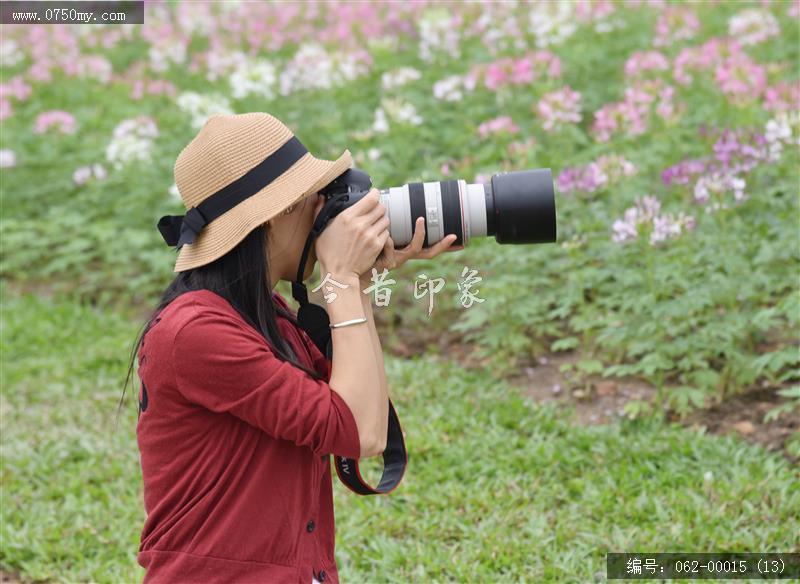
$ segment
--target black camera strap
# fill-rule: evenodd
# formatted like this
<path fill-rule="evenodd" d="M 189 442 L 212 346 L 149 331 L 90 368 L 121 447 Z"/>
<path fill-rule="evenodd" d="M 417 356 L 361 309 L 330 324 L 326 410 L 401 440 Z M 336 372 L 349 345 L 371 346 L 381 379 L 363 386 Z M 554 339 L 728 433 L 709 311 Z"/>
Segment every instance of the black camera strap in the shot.
<path fill-rule="evenodd" d="M 303 283 L 303 274 L 311 245 L 346 200 L 347 192 L 332 195 L 321 209 L 307 238 L 298 269 L 296 281 L 292 282 L 292 295 L 300 305 L 297 314 L 298 326 L 305 330 L 328 361 L 332 358 L 332 342 L 329 316 L 324 308 L 309 301 L 306 287 Z M 335 459 L 337 474 L 341 482 L 351 490 L 360 495 L 387 494 L 394 490 L 402 480 L 407 464 L 407 456 L 402 429 L 390 398 L 389 401 L 387 441 L 383 455 L 384 469 L 378 487 L 370 487 L 361 476 L 357 460 L 337 455 Z"/>

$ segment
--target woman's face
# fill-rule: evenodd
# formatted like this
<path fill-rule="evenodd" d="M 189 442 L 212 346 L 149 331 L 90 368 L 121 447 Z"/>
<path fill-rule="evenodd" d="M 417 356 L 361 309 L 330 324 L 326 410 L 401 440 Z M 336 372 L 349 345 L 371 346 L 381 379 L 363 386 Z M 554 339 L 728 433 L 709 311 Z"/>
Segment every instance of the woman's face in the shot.
<path fill-rule="evenodd" d="M 273 288 L 279 279 L 294 281 L 305 243 L 314 221 L 314 208 L 320 194 L 314 193 L 308 195 L 293 205 L 288 214 L 281 214 L 268 221 L 269 242 L 267 247 L 271 282 Z M 317 260 L 314 245 L 311 245 L 303 275 L 303 281 L 312 275 Z"/>

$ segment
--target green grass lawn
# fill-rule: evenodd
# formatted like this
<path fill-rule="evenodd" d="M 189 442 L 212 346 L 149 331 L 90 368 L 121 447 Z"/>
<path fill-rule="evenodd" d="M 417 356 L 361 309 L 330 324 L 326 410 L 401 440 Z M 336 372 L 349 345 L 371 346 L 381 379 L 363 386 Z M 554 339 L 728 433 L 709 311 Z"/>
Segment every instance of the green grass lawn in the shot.
<path fill-rule="evenodd" d="M 604 580 L 606 551 L 797 551 L 800 547 L 800 494 L 797 471 L 785 459 L 735 438 L 710 436 L 656 422 L 641 421 L 591 427 L 571 426 L 564 411 L 535 405 L 518 391 L 483 372 L 465 371 L 437 357 L 403 360 L 386 356 L 392 395 L 405 430 L 410 462 L 403 483 L 389 496 L 357 497 L 336 481 L 337 555 L 343 582 L 471 581 L 476 582 L 555 582 Z M 134 318 L 62 300 L 8 293 L 3 304 L 2 485 L 2 567 L 30 580 L 120 582 L 140 581 L 144 573 L 134 561 L 144 515 L 135 431 L 135 400 L 128 400 L 117 426 L 116 410 L 129 347 L 141 323 Z M 363 470 L 374 481 L 379 470 L 378 459 L 368 459 Z"/>

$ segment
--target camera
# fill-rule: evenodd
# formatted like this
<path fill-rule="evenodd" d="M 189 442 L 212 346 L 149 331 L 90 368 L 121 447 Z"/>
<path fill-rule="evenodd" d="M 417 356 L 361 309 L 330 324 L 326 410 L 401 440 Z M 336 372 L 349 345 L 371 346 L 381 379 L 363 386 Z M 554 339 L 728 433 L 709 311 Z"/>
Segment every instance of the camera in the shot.
<path fill-rule="evenodd" d="M 411 241 L 416 220 L 422 216 L 425 221 L 425 238 L 423 247 L 427 248 L 453 232 L 457 237 L 452 246 L 465 246 L 471 238 L 494 236 L 497 242 L 503 244 L 555 243 L 557 235 L 554 186 L 550 169 L 531 169 L 494 174 L 487 184 L 469 183 L 462 179 L 427 182 L 416 182 L 380 190 L 380 201 L 384 206 L 390 222 L 389 233 L 396 247 L 403 247 Z M 373 186 L 369 175 L 360 169 L 350 168 L 318 192 L 329 200 L 336 195 L 346 194 L 332 216 L 353 205 L 366 195 Z"/>

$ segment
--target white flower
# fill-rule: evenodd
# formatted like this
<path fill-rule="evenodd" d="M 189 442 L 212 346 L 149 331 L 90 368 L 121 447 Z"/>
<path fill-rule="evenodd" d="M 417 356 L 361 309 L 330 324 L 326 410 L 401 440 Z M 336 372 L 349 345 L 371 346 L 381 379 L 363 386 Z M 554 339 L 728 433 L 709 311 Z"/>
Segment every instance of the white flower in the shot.
<path fill-rule="evenodd" d="M 4 67 L 11 67 L 19 63 L 24 58 L 24 54 L 17 43 L 17 42 L 11 39 L 3 39 L 0 43 L 0 64 Z"/>
<path fill-rule="evenodd" d="M 82 166 L 75 170 L 73 174 L 73 180 L 76 185 L 82 185 L 86 183 L 91 176 L 92 172 L 90 166 Z"/>
<path fill-rule="evenodd" d="M 460 57 L 459 42 L 459 27 L 454 25 L 449 11 L 443 8 L 427 9 L 417 22 L 420 42 L 419 48 L 420 58 L 427 62 L 433 61 L 436 53 L 445 53 L 454 58 Z"/>
<path fill-rule="evenodd" d="M 269 62 L 263 59 L 249 60 L 240 63 L 229 77 L 229 81 L 232 89 L 232 94 L 235 99 L 241 99 L 251 95 L 256 95 L 265 99 L 272 99 L 274 95 L 274 86 L 277 79 L 275 67 Z"/>
<path fill-rule="evenodd" d="M 365 74 L 370 70 L 363 55 L 347 51 L 329 52 L 319 44 L 309 43 L 300 47 L 293 57 L 285 66 L 280 75 L 280 93 L 285 96 L 298 90 L 327 89 L 347 83 Z"/>
<path fill-rule="evenodd" d="M 518 22 L 518 2 L 490 2 L 482 3 L 480 16 L 474 22 L 467 32 L 467 36 L 479 36 L 484 47 L 494 56 L 500 52 L 514 49 L 519 51 L 524 50 L 526 43 Z"/>
<path fill-rule="evenodd" d="M 148 53 L 151 66 L 154 71 L 162 72 L 166 71 L 171 64 L 184 64 L 186 59 L 186 43 L 178 41 L 174 41 L 162 46 L 151 46 Z"/>
<path fill-rule="evenodd" d="M 571 2 L 542 2 L 531 5 L 529 16 L 530 31 L 534 34 L 536 46 L 541 48 L 561 43 L 570 37 L 577 29 L 574 6 Z"/>
<path fill-rule="evenodd" d="M 242 0 L 227 0 L 219 5 L 223 12 L 228 13 L 233 12 L 239 8 L 242 4 Z"/>
<path fill-rule="evenodd" d="M 221 76 L 226 74 L 241 65 L 247 62 L 248 58 L 246 54 L 241 51 L 230 51 L 232 52 L 212 50 L 207 53 L 206 62 L 206 80 L 214 82 Z"/>
<path fill-rule="evenodd" d="M 384 111 L 382 107 L 378 107 L 375 111 L 373 124 L 372 125 L 372 130 L 377 133 L 387 133 L 389 128 L 387 119 Z"/>
<path fill-rule="evenodd" d="M 215 3 L 208 2 L 182 3 L 176 5 L 177 13 L 177 18 L 182 33 L 189 35 L 196 33 L 203 37 L 207 37 L 214 33 L 216 18 L 213 12 L 213 8 L 220 7 L 226 13 L 236 8 L 239 3 L 235 0 L 225 0 L 225 2 Z M 151 9 L 148 5 L 148 11 Z"/>
<path fill-rule="evenodd" d="M 744 191 L 746 185 L 746 181 L 740 177 L 728 173 L 716 172 L 709 174 L 700 176 L 697 181 L 694 188 L 694 198 L 696 202 L 705 205 L 710 201 L 712 195 L 719 197 L 724 196 L 727 192 L 732 192 L 734 199 L 737 203 L 746 200 L 747 196 Z"/>
<path fill-rule="evenodd" d="M 778 36 L 780 32 L 778 21 L 770 12 L 756 9 L 748 9 L 740 12 L 730 18 L 729 23 L 729 35 L 743 45 L 748 45 L 757 44 L 769 38 Z"/>
<path fill-rule="evenodd" d="M 75 170 L 73 174 L 73 181 L 79 186 L 84 184 L 93 177 L 97 180 L 103 180 L 107 175 L 105 168 L 98 163 L 80 167 Z"/>
<path fill-rule="evenodd" d="M 778 162 L 782 156 L 784 147 L 794 145 L 800 146 L 800 111 L 787 112 L 781 112 L 774 118 L 767 122 L 764 135 L 767 145 L 768 160 L 772 162 Z"/>
<path fill-rule="evenodd" d="M 81 58 L 78 63 L 78 76 L 86 78 L 93 78 L 98 80 L 103 83 L 109 83 L 113 74 L 113 67 L 110 61 L 104 57 L 99 55 L 88 55 Z"/>
<path fill-rule="evenodd" d="M 401 67 L 398 69 L 383 73 L 381 79 L 383 89 L 387 91 L 404 85 L 411 81 L 421 79 L 421 73 L 417 69 L 410 67 Z"/>
<path fill-rule="evenodd" d="M 145 162 L 150 160 L 153 140 L 159 134 L 154 119 L 142 115 L 135 118 L 124 120 L 115 127 L 112 139 L 106 149 L 106 157 L 117 171 L 133 161 L 140 161 Z"/>
<path fill-rule="evenodd" d="M 463 95 L 461 90 L 464 86 L 464 81 L 462 77 L 458 75 L 452 75 L 444 78 L 433 84 L 433 94 L 436 99 L 453 102 L 462 100 Z"/>
<path fill-rule="evenodd" d="M 620 243 L 636 239 L 638 232 L 635 222 L 630 222 L 617 219 L 612 226 L 613 233 L 612 238 L 613 242 Z"/>
<path fill-rule="evenodd" d="M 398 99 L 382 99 L 382 105 L 388 116 L 391 120 L 402 123 L 407 123 L 413 125 L 420 125 L 423 120 L 418 114 L 414 106 L 409 102 Z"/>
<path fill-rule="evenodd" d="M 370 148 L 367 152 L 368 157 L 371 161 L 375 161 L 379 159 L 381 155 L 382 154 L 380 150 L 376 148 Z"/>
<path fill-rule="evenodd" d="M 202 127 L 210 116 L 217 114 L 233 114 L 228 99 L 218 94 L 200 94 L 192 91 L 188 91 L 180 94 L 176 100 L 176 103 L 180 109 L 190 114 L 192 119 L 191 123 L 193 127 L 198 129 Z"/>
<path fill-rule="evenodd" d="M 8 149 L 2 149 L 0 152 L 0 168 L 13 168 L 16 164 L 16 155 L 12 150 Z"/>

